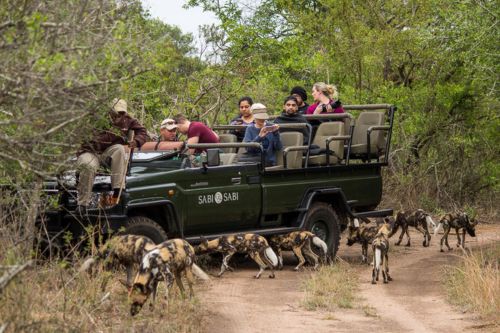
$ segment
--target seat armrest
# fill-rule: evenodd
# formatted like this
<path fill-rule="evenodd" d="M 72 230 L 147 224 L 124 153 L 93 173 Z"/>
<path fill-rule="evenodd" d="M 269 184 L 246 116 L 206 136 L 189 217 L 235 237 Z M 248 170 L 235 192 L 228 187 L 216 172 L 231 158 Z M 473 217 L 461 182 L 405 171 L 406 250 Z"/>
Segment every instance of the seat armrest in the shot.
<path fill-rule="evenodd" d="M 341 141 L 350 140 L 351 136 L 347 135 L 341 135 L 337 136 L 330 136 L 326 138 L 326 152 L 327 164 L 329 164 L 329 156 L 331 153 L 341 160 L 342 160 L 335 152 L 330 150 L 330 144 L 334 141 Z"/>
<path fill-rule="evenodd" d="M 368 133 L 372 133 L 370 132 L 377 130 L 383 131 L 386 131 L 390 129 L 390 126 L 388 125 L 379 125 L 375 126 L 370 126 L 367 130 Z"/>
<path fill-rule="evenodd" d="M 283 151 L 283 160 L 284 168 L 287 169 L 287 155 L 289 152 L 296 151 L 306 151 L 310 148 L 307 146 L 288 146 L 290 147 L 286 147 Z"/>

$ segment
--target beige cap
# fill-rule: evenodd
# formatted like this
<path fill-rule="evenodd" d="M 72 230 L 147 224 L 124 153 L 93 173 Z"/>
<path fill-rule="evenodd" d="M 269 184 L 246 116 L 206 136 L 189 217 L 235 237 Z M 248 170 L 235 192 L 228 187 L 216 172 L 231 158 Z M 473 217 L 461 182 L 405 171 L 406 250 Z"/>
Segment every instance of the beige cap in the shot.
<path fill-rule="evenodd" d="M 160 126 L 160 129 L 165 129 L 169 130 L 169 131 L 177 128 L 177 125 L 176 125 L 174 120 L 169 118 L 163 120 Z"/>
<path fill-rule="evenodd" d="M 256 119 L 266 120 L 269 119 L 269 115 L 268 115 L 266 106 L 263 104 L 259 103 L 255 103 L 251 106 L 250 110 L 251 110 L 254 117 Z"/>
<path fill-rule="evenodd" d="M 125 100 L 121 99 L 115 98 L 112 103 L 112 107 L 114 111 L 119 112 L 127 112 L 127 103 Z"/>

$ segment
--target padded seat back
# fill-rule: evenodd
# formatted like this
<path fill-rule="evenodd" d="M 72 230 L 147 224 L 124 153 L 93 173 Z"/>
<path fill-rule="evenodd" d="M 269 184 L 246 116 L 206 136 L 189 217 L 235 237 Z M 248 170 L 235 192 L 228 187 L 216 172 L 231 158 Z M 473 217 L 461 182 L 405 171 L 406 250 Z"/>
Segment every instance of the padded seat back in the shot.
<path fill-rule="evenodd" d="M 222 143 L 235 143 L 237 142 L 237 138 L 236 135 L 232 134 L 219 134 L 219 142 Z M 237 152 L 237 148 L 222 148 L 221 150 L 225 153 L 235 153 Z"/>
<path fill-rule="evenodd" d="M 237 160 L 237 154 L 235 153 L 220 153 L 220 165 L 226 165 L 235 164 Z"/>
<path fill-rule="evenodd" d="M 280 134 L 281 141 L 284 149 L 287 147 L 298 146 L 303 146 L 303 134 L 299 132 L 285 132 Z M 303 151 L 292 151 L 287 154 L 287 168 L 291 169 L 302 168 L 302 159 Z M 277 152 L 277 166 L 284 166 L 283 150 Z"/>
<path fill-rule="evenodd" d="M 367 153 L 367 131 L 369 127 L 384 125 L 385 119 L 385 112 L 369 111 L 364 112 L 360 113 L 356 121 L 353 133 L 351 152 L 355 154 L 360 154 Z M 385 131 L 375 130 L 371 132 L 370 141 L 370 153 L 376 153 L 385 147 Z"/>
<path fill-rule="evenodd" d="M 322 150 L 326 149 L 326 138 L 333 136 L 340 136 L 345 135 L 344 126 L 344 122 L 325 122 L 320 125 L 313 140 L 313 144 L 319 146 Z M 341 159 L 343 158 L 344 150 L 344 141 L 336 140 L 331 142 L 329 146 L 331 151 L 332 151 Z"/>

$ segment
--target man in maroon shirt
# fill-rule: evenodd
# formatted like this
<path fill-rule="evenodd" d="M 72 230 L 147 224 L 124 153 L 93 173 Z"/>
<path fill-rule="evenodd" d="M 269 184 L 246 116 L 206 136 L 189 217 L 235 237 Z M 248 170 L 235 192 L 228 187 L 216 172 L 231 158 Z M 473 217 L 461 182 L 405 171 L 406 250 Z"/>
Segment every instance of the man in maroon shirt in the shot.
<path fill-rule="evenodd" d="M 175 123 L 176 121 L 178 131 L 183 134 L 187 135 L 188 139 L 186 144 L 207 143 L 219 143 L 219 138 L 217 134 L 208 127 L 202 123 L 194 121 L 192 122 L 187 119 L 185 115 L 179 114 L 174 117 Z M 195 149 L 197 150 L 190 149 L 188 153 L 201 153 L 204 149 Z"/>

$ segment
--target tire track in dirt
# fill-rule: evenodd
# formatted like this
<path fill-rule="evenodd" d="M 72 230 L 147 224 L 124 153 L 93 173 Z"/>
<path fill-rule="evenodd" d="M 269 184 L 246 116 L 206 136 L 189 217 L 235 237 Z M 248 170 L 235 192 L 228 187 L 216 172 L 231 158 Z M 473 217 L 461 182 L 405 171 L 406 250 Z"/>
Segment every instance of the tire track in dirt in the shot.
<path fill-rule="evenodd" d="M 434 237 L 429 248 L 423 248 L 421 244 L 421 234 L 412 231 L 413 247 L 408 247 L 391 245 L 391 251 L 389 255 L 389 265 L 393 281 L 385 285 L 380 282 L 376 286 L 371 285 L 371 267 L 363 269 L 359 268 L 361 280 L 361 295 L 367 303 L 374 307 L 382 320 L 390 319 L 395 321 L 408 332 L 454 332 L 475 331 L 471 328 L 475 323 L 475 315 L 460 313 L 446 302 L 442 282 L 444 266 L 457 262 L 460 249 L 443 253 L 439 252 L 439 243 L 441 235 Z M 482 231 L 479 226 L 477 238 L 466 237 L 466 247 L 473 247 L 490 243 L 500 240 L 500 235 L 497 227 L 492 231 L 486 230 Z M 390 332 L 401 332 L 398 328 Z"/>
<path fill-rule="evenodd" d="M 461 313 L 447 304 L 441 282 L 443 266 L 454 262 L 457 258 L 458 251 L 439 253 L 439 236 L 433 239 L 429 248 L 422 248 L 420 234 L 412 232 L 413 247 L 395 247 L 391 240 L 390 264 L 391 274 L 395 280 L 386 285 L 380 282 L 376 285 L 371 285 L 371 266 L 360 264 L 360 246 L 346 247 L 343 238 L 339 253 L 343 259 L 352 263 L 360 279 L 360 302 L 356 309 L 338 309 L 333 312 L 307 311 L 300 305 L 305 296 L 301 286 L 302 282 L 314 273 L 310 271 L 292 272 L 295 261 L 290 255 L 287 259 L 285 269 L 276 273 L 276 279 L 269 279 L 265 273 L 258 281 L 252 277 L 257 271 L 256 264 L 248 261 L 237 266 L 235 272 L 226 272 L 222 278 L 214 278 L 206 290 L 201 293 L 201 300 L 208 312 L 202 332 L 236 332 L 240 333 L 261 332 L 341 332 L 479 332 L 470 328 L 477 323 L 473 315 Z M 500 228 L 495 226 L 486 231 L 479 229 L 477 238 L 466 238 L 468 247 L 500 240 Z M 361 308 L 365 304 L 376 310 L 377 316 L 366 316 Z"/>

